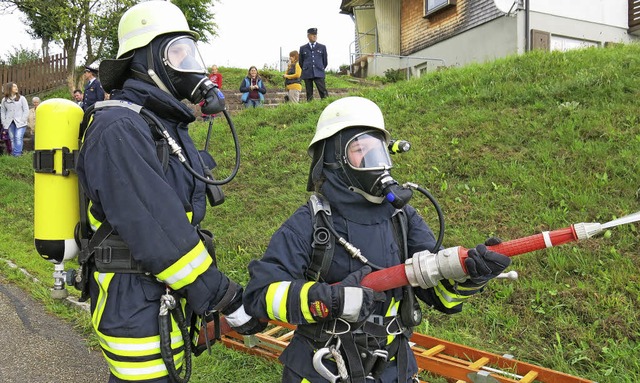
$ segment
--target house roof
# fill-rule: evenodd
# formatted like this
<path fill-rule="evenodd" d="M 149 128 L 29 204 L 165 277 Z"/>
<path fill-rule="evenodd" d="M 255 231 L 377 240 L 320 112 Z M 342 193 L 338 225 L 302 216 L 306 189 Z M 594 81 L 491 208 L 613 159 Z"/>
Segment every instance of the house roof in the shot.
<path fill-rule="evenodd" d="M 374 4 L 372 0 L 342 0 L 340 8 L 342 14 L 353 14 L 353 8 L 359 6 L 370 4 Z"/>

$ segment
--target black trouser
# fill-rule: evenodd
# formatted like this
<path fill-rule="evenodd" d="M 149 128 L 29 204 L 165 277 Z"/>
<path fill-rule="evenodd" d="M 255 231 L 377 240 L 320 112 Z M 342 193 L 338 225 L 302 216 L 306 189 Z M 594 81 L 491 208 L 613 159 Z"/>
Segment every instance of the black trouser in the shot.
<path fill-rule="evenodd" d="M 311 101 L 313 98 L 313 85 L 314 81 L 318 90 L 320 97 L 323 98 L 327 97 L 328 95 L 325 84 L 325 78 L 314 78 L 310 79 L 304 79 L 305 84 L 307 101 Z"/>

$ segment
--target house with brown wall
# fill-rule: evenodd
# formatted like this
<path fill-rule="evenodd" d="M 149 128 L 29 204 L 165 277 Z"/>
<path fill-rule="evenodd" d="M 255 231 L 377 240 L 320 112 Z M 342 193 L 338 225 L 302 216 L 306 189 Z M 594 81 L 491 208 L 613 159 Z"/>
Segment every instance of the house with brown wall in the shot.
<path fill-rule="evenodd" d="M 355 22 L 356 39 L 351 45 L 350 51 L 352 73 L 363 77 L 376 75 L 381 76 L 389 69 L 404 69 L 408 76 L 416 76 L 443 66 L 457 66 L 488 61 L 498 58 L 526 52 L 531 49 L 564 50 L 593 46 L 602 47 L 612 43 L 628 43 L 640 40 L 640 0 L 396 0 L 342 0 L 340 12 L 352 15 Z"/>

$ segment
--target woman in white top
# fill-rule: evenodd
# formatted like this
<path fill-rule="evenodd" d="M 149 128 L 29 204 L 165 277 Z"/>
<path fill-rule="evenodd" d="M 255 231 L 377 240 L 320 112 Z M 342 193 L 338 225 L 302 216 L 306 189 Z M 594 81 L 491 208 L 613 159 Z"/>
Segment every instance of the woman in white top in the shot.
<path fill-rule="evenodd" d="M 4 94 L 0 106 L 1 118 L 2 126 L 9 129 L 9 134 L 11 142 L 13 156 L 18 156 L 22 155 L 23 143 L 23 139 L 27 124 L 29 112 L 28 104 L 25 98 L 20 95 L 17 84 L 10 82 L 4 86 Z"/>

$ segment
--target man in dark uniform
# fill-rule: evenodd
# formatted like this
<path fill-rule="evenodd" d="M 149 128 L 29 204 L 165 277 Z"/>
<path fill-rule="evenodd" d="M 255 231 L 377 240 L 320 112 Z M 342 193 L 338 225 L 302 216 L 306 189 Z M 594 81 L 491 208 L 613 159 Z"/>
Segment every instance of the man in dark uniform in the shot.
<path fill-rule="evenodd" d="M 187 346 L 192 342 L 188 327 L 196 316 L 210 322 L 220 311 L 236 331 L 245 334 L 261 331 L 265 325 L 246 314 L 242 305 L 243 288 L 216 268 L 211 234 L 200 228 L 207 204 L 206 165 L 212 169 L 213 158 L 197 150 L 188 133 L 188 124 L 196 120 L 193 111 L 180 101 L 186 99 L 196 104 L 204 100 L 203 111 L 215 114 L 223 109 L 216 88 L 209 79 L 196 44 L 199 34 L 190 30 L 183 12 L 169 1 L 147 1 L 135 5 L 123 14 L 118 27 L 119 49 L 116 59 L 101 61 L 100 72 L 104 87 L 112 95 L 111 100 L 95 104 L 92 122 L 88 127 L 76 164 L 79 181 L 90 202 L 87 220 L 93 233 L 91 240 L 96 242 L 93 262 L 89 262 L 88 284 L 91 301 L 92 323 L 111 373 L 110 382 L 166 383 L 182 381 L 176 374 L 189 369 L 190 359 Z M 169 146 L 177 151 L 169 156 Z M 85 100 L 94 92 L 86 91 Z"/>
<path fill-rule="evenodd" d="M 94 104 L 98 101 L 103 101 L 105 98 L 105 93 L 99 79 L 97 79 L 98 73 L 98 69 L 91 66 L 85 66 L 84 74 L 83 75 L 86 82 L 83 103 L 83 109 L 85 110 L 89 107 Z"/>
<path fill-rule="evenodd" d="M 307 30 L 308 43 L 300 47 L 299 52 L 299 63 L 302 69 L 301 79 L 303 79 L 305 84 L 306 90 L 307 101 L 313 100 L 313 87 L 314 81 L 318 90 L 320 97 L 324 98 L 328 96 L 325 83 L 325 70 L 328 65 L 327 51 L 326 46 L 317 42 L 317 28 L 311 28 Z"/>

